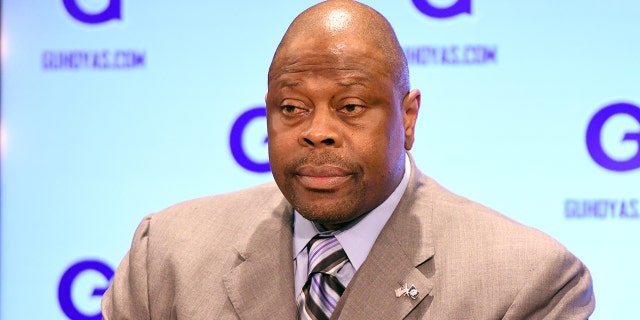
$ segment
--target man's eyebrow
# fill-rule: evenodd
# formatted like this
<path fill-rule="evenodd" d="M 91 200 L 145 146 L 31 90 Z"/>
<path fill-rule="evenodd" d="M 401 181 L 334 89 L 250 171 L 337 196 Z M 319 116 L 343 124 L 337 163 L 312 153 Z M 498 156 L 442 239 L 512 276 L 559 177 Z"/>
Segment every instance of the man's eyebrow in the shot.
<path fill-rule="evenodd" d="M 356 80 L 346 80 L 338 81 L 338 85 L 345 87 L 359 86 L 366 87 L 366 81 L 363 81 L 359 79 L 354 79 Z"/>
<path fill-rule="evenodd" d="M 349 87 L 358 86 L 367 87 L 366 82 L 367 82 L 365 78 L 360 79 L 360 78 L 356 79 L 345 79 L 337 81 L 336 84 L 343 87 Z M 282 81 L 277 85 L 281 88 L 294 88 L 300 86 L 302 82 L 300 81 L 288 81 L 284 80 L 286 81 Z"/>
<path fill-rule="evenodd" d="M 300 85 L 302 83 L 298 81 L 284 81 L 280 83 L 279 87 L 282 88 L 294 88 Z"/>

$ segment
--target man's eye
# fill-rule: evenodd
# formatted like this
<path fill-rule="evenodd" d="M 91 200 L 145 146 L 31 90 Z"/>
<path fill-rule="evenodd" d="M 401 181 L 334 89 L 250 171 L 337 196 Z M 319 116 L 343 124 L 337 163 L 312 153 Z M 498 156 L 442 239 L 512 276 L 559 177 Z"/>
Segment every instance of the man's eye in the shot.
<path fill-rule="evenodd" d="M 305 111 L 301 108 L 291 105 L 285 105 L 281 107 L 282 112 L 287 115 L 293 115 L 298 114 L 303 112 Z"/>
<path fill-rule="evenodd" d="M 363 110 L 364 112 L 364 107 L 360 105 L 352 104 L 348 104 L 337 110 L 339 111 L 346 114 L 353 115 L 361 113 Z"/>

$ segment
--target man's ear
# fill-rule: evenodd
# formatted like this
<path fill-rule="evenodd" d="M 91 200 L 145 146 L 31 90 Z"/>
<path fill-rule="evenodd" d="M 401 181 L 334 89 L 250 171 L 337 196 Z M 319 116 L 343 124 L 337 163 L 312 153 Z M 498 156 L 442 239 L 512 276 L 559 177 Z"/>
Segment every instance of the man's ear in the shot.
<path fill-rule="evenodd" d="M 420 108 L 421 94 L 418 89 L 412 89 L 404 98 L 402 102 L 402 110 L 404 129 L 405 139 L 404 146 L 406 150 L 410 150 L 414 142 L 415 134 L 415 127 L 419 110 Z"/>

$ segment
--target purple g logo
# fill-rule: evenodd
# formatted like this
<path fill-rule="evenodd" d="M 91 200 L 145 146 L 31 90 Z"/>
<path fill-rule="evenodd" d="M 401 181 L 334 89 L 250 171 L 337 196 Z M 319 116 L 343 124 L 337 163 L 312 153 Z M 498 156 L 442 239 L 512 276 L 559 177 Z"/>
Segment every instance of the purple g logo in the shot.
<path fill-rule="evenodd" d="M 626 132 L 622 138 L 622 141 L 634 141 L 638 149 L 635 155 L 626 160 L 617 160 L 610 157 L 605 151 L 602 145 L 601 135 L 604 124 L 613 116 L 620 114 L 631 116 L 640 124 L 640 107 L 627 103 L 614 103 L 603 108 L 594 115 L 587 128 L 586 137 L 586 141 L 588 152 L 596 163 L 606 169 L 619 172 L 628 171 L 640 168 L 640 131 L 636 132 Z"/>
<path fill-rule="evenodd" d="M 431 4 L 429 0 L 412 0 L 413 3 L 420 12 L 430 17 L 441 19 L 448 18 L 464 13 L 471 14 L 471 0 L 456 0 L 456 2 L 451 5 L 447 7 L 437 7 Z"/>
<path fill-rule="evenodd" d="M 248 110 L 241 114 L 234 123 L 231 130 L 229 143 L 232 154 L 237 163 L 246 169 L 258 173 L 265 173 L 270 171 L 270 167 L 269 162 L 256 162 L 248 156 L 243 145 L 242 140 L 247 126 L 253 121 L 266 116 L 266 108 L 263 106 L 259 106 Z M 267 138 L 265 135 L 263 143 L 267 144 Z"/>
<path fill-rule="evenodd" d="M 63 3 L 67 11 L 72 17 L 81 22 L 89 24 L 96 24 L 103 23 L 112 19 L 121 19 L 121 0 L 109 0 L 109 4 L 103 11 L 95 13 L 88 13 L 78 6 L 77 0 L 63 0 Z"/>
<path fill-rule="evenodd" d="M 82 312 L 74 302 L 72 298 L 72 288 L 78 277 L 86 272 L 96 272 L 102 276 L 106 284 L 94 288 L 91 294 L 94 297 L 101 297 L 107 289 L 109 282 L 114 275 L 114 271 L 110 266 L 99 260 L 84 260 L 76 263 L 66 270 L 61 278 L 58 289 L 58 299 L 62 310 L 70 319 L 79 320 L 98 320 L 102 319 L 101 312 L 98 311 L 96 314 L 86 314 Z"/>

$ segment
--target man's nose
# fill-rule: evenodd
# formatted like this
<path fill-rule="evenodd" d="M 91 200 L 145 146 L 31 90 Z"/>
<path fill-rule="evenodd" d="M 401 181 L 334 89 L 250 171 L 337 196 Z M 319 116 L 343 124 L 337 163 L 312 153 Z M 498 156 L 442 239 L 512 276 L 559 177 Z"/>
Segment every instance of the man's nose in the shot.
<path fill-rule="evenodd" d="M 306 127 L 301 133 L 298 140 L 301 145 L 307 147 L 312 147 L 316 148 L 321 147 L 340 147 L 342 144 L 342 138 L 338 128 L 339 122 L 334 113 L 335 111 L 329 108 L 316 108 L 311 114 L 307 120 Z"/>

